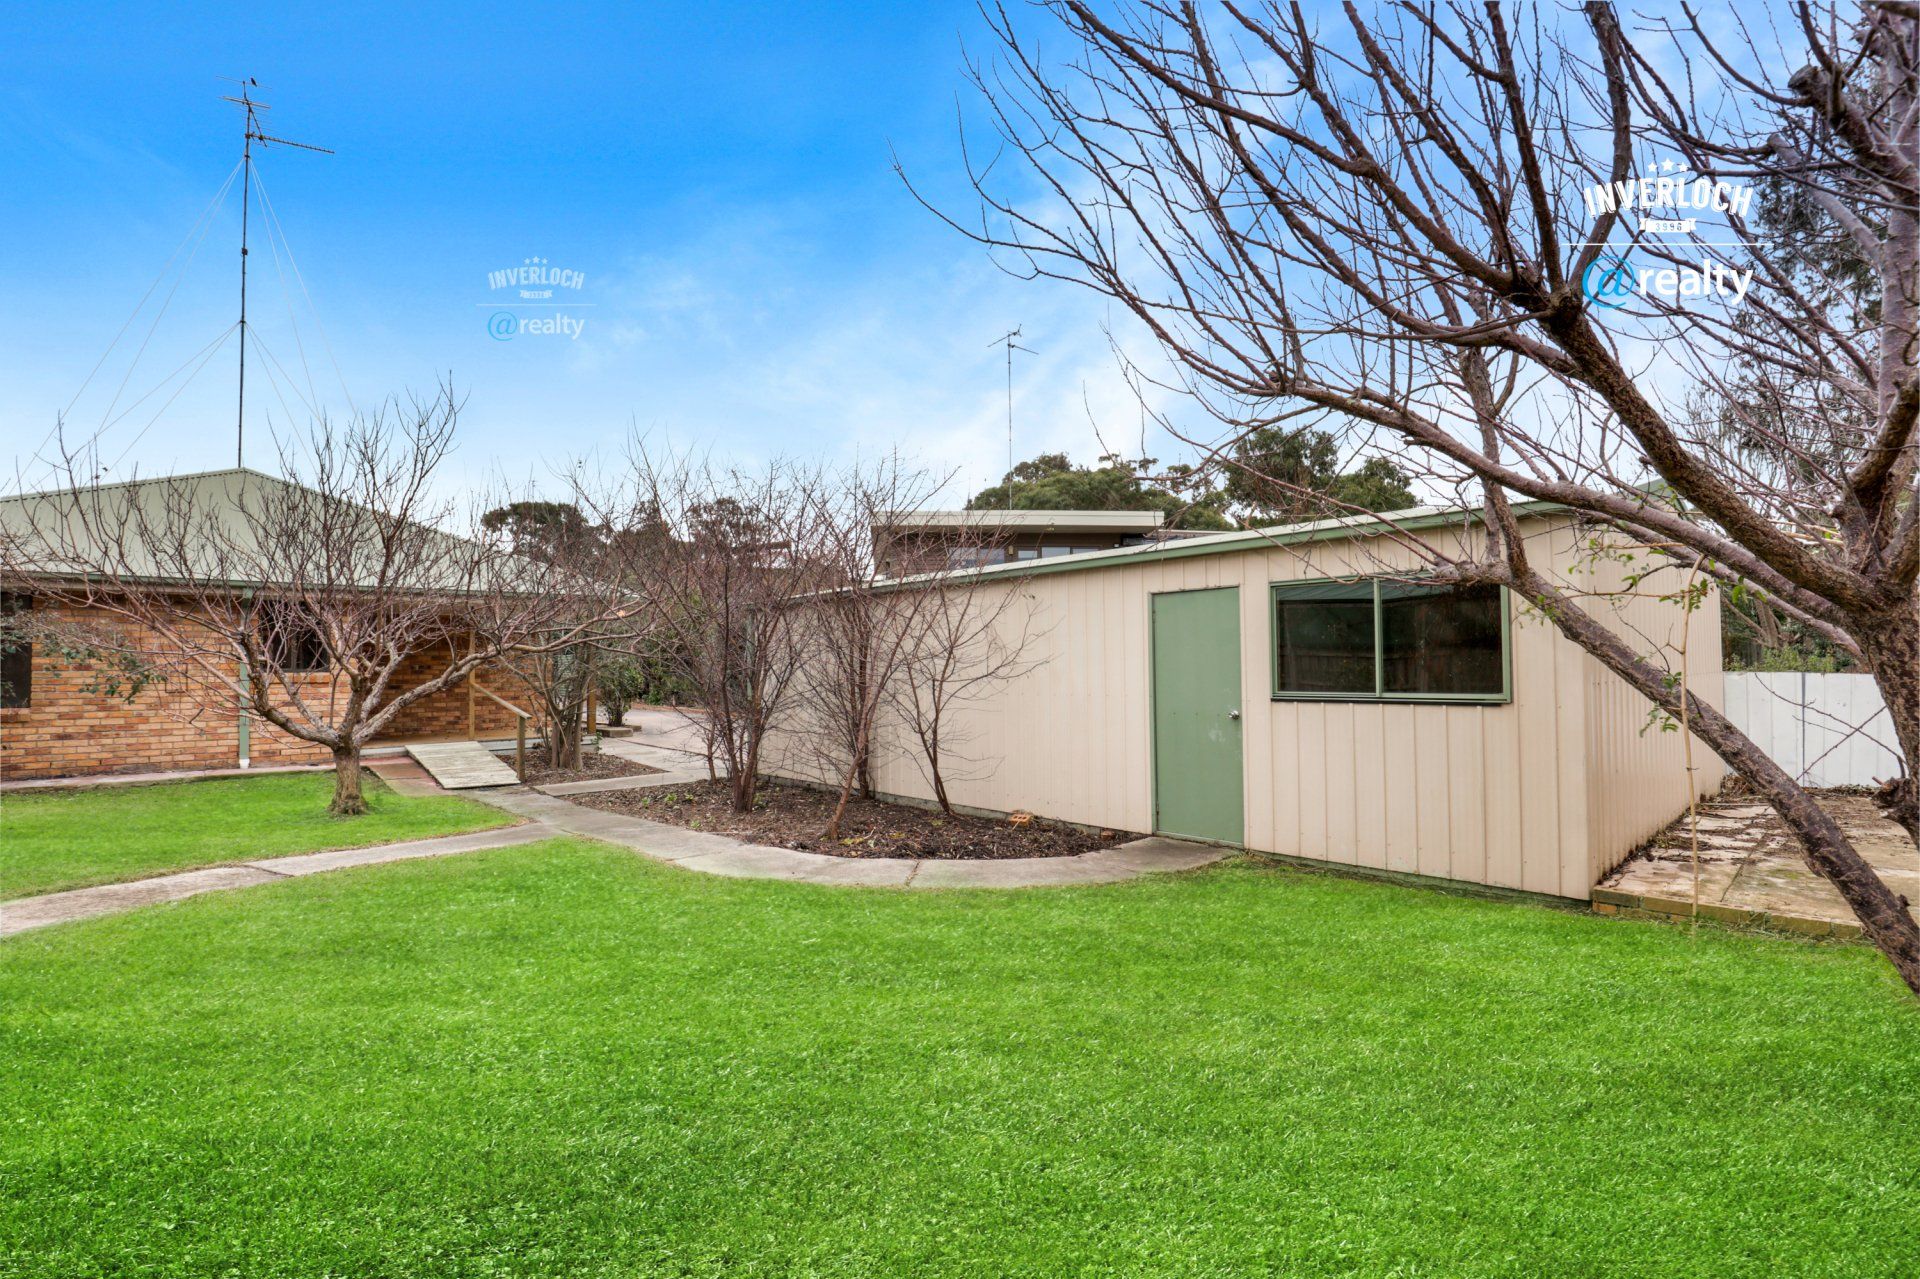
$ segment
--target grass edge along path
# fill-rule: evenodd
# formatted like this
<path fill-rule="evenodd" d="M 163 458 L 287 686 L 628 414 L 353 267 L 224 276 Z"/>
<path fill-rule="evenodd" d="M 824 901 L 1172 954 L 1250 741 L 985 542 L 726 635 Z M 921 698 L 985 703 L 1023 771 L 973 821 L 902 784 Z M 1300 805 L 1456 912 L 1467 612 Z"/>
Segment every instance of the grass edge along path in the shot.
<path fill-rule="evenodd" d="M 400 794 L 370 773 L 364 780 L 370 813 L 355 818 L 335 817 L 326 810 L 333 783 L 331 772 L 300 772 L 129 785 L 0 793 L 0 901 L 181 871 L 301 853 L 359 847 L 472 832 L 512 824 L 514 816 L 472 800 L 452 796 Z"/>

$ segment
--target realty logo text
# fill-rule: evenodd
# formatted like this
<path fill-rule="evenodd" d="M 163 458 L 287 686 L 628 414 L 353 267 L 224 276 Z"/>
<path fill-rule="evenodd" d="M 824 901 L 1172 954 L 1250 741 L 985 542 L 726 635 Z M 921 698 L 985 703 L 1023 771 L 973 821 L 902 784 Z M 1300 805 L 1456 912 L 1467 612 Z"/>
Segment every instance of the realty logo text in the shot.
<path fill-rule="evenodd" d="M 1752 270 L 1738 270 L 1704 257 L 1697 266 L 1638 266 L 1623 257 L 1609 256 L 1596 260 L 1586 271 L 1582 284 L 1587 298 L 1600 305 L 1618 308 L 1627 306 L 1636 298 L 1675 301 L 1686 298 L 1723 297 L 1735 304 L 1742 302 L 1752 280 Z"/>
<path fill-rule="evenodd" d="M 520 298 L 529 300 L 550 299 L 555 288 L 566 288 L 577 292 L 584 287 L 586 277 L 581 271 L 553 267 L 548 259 L 534 257 L 523 260 L 522 265 L 488 272 L 488 286 L 490 290 L 516 287 Z"/>
<path fill-rule="evenodd" d="M 488 289 L 494 293 L 511 292 L 481 306 L 512 309 L 494 309 L 487 319 L 487 332 L 495 341 L 509 341 L 520 336 L 557 336 L 576 341 L 584 331 L 585 321 L 560 308 L 588 307 L 593 304 L 579 301 L 554 302 L 556 291 L 576 294 L 585 287 L 585 272 L 553 266 L 548 258 L 530 257 L 517 266 L 487 272 Z"/>
<path fill-rule="evenodd" d="M 1751 187 L 1703 177 L 1691 177 L 1674 160 L 1668 159 L 1649 165 L 1649 171 L 1640 177 L 1589 186 L 1582 195 L 1589 216 L 1616 213 L 1632 215 L 1636 236 L 1694 236 L 1703 216 L 1716 226 L 1746 215 L 1753 201 Z M 1752 269 L 1739 269 L 1702 252 L 1698 265 L 1674 261 L 1683 244 L 1668 242 L 1657 265 L 1636 264 L 1620 253 L 1602 256 L 1589 267 L 1581 283 L 1586 296 L 1596 304 L 1619 308 L 1639 299 L 1675 302 L 1691 298 L 1720 298 L 1736 305 L 1743 301 L 1753 279 Z"/>
<path fill-rule="evenodd" d="M 1687 211 L 1710 211 L 1742 218 L 1749 210 L 1752 198 L 1751 187 L 1703 178 L 1689 179 L 1670 158 L 1653 167 L 1654 171 L 1641 177 L 1590 186 L 1583 194 L 1589 216 L 1607 212 L 1638 213 L 1642 232 L 1664 234 L 1689 233 L 1696 229 L 1698 216 L 1688 216 Z"/>

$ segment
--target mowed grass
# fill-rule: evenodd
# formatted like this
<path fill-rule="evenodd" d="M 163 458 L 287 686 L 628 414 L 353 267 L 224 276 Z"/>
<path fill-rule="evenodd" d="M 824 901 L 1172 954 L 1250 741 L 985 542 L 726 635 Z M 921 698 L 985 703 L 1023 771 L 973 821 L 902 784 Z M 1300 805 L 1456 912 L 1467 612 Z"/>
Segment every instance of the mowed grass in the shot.
<path fill-rule="evenodd" d="M 328 849 L 356 847 L 474 831 L 508 824 L 515 819 L 486 805 L 452 797 L 400 795 L 369 774 L 363 781 L 371 813 L 347 819 L 327 812 L 334 782 L 330 773 L 280 773 L 248 777 L 147 785 L 25 792 L 0 796 L 0 900 L 196 867 Z"/>
<path fill-rule="evenodd" d="M 1242 864 L 1108 887 L 1004 893 L 867 891 L 726 880 L 658 866 L 598 844 L 560 841 L 314 877 L 28 934 L 0 944 L 0 1274 L 43 1276 L 587 1276 L 1908 1275 L 1920 1261 L 1920 1012 L 1871 950 L 1632 922 Z"/>

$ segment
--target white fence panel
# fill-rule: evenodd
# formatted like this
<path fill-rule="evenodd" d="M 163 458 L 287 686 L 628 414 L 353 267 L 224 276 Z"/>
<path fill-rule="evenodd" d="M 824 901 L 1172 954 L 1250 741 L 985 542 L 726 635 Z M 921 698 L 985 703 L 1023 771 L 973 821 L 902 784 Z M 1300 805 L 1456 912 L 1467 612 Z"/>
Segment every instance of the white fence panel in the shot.
<path fill-rule="evenodd" d="M 1791 672 L 1740 672 L 1725 675 L 1726 712 L 1731 720 L 1787 771 L 1803 783 L 1817 786 L 1870 785 L 1903 772 L 1890 719 L 1870 675 Z"/>

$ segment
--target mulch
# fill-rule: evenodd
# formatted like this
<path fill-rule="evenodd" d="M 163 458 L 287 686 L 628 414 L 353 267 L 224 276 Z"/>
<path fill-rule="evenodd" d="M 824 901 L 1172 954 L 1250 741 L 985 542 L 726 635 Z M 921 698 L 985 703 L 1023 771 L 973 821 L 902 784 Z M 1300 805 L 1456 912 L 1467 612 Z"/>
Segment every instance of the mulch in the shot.
<path fill-rule="evenodd" d="M 854 858 L 900 857 L 965 860 L 1071 856 L 1112 846 L 1135 837 L 1112 829 L 1095 833 L 1033 818 L 1024 823 L 967 816 L 949 817 L 937 811 L 855 798 L 843 820 L 843 838 L 835 842 L 822 837 L 836 800 L 833 794 L 801 786 L 762 783 L 752 813 L 735 813 L 726 783 L 702 781 L 654 789 L 603 792 L 569 797 L 575 803 L 693 829 L 722 834 L 753 843 Z"/>
<path fill-rule="evenodd" d="M 644 765 L 607 752 L 589 751 L 582 754 L 582 767 L 577 769 L 556 769 L 548 766 L 548 752 L 544 746 L 534 746 L 527 750 L 527 783 L 540 785 L 618 777 L 656 774 L 664 770 Z M 510 754 L 504 758 L 511 768 L 514 757 Z"/>

